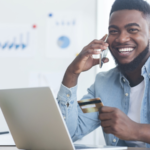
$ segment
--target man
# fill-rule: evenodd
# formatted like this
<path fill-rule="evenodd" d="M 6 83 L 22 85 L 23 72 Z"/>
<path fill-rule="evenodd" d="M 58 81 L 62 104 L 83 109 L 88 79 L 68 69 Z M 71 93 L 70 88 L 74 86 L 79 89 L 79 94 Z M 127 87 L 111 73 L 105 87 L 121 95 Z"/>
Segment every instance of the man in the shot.
<path fill-rule="evenodd" d="M 78 140 L 101 125 L 102 127 L 107 145 L 114 145 L 134 147 L 150 147 L 150 82 L 150 52 L 149 48 L 150 28 L 150 7 L 148 3 L 143 0 L 116 0 L 113 5 L 111 10 L 108 31 L 109 29 L 109 36 L 106 44 L 104 41 L 105 37 L 100 40 L 95 40 L 83 48 L 83 49 L 76 59 L 70 64 L 66 71 L 57 99 L 71 136 L 74 141 Z M 117 64 L 117 67 L 107 72 L 102 72 L 97 75 L 94 83 L 88 90 L 88 94 L 81 99 L 88 99 L 100 97 L 104 105 L 99 112 L 89 113 L 83 114 L 76 101 L 77 81 L 81 72 L 89 70 L 89 69 L 100 62 L 96 59 L 91 58 L 93 54 L 101 54 L 96 49 L 105 50 L 108 46 Z M 104 62 L 109 61 L 106 58 Z"/>

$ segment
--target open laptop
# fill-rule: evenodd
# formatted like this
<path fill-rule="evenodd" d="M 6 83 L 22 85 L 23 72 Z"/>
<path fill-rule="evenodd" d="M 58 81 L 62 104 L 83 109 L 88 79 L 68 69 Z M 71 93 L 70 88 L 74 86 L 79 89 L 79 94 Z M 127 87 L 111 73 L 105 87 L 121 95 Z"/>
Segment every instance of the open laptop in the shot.
<path fill-rule="evenodd" d="M 49 87 L 41 87 L 39 88 L 34 88 L 14 89 L 0 90 L 0 106 L 1 108 L 9 128 L 17 148 L 22 149 L 31 149 L 36 150 L 40 149 L 45 150 L 64 150 L 87 149 L 96 149 L 94 148 L 103 149 L 125 149 L 128 147 L 122 147 L 100 146 L 88 146 L 78 145 L 75 147 L 72 141 L 68 131 L 63 117 L 60 110 L 57 102 L 53 95 L 53 94 Z"/>

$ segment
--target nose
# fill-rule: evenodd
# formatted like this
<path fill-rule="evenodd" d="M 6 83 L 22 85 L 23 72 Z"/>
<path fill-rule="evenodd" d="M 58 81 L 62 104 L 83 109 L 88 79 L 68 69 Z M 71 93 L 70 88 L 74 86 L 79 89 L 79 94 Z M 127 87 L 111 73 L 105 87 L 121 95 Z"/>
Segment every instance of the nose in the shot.
<path fill-rule="evenodd" d="M 117 37 L 115 40 L 117 43 L 122 43 L 120 44 L 128 42 L 130 39 L 130 37 L 128 33 L 126 32 L 121 32 Z"/>

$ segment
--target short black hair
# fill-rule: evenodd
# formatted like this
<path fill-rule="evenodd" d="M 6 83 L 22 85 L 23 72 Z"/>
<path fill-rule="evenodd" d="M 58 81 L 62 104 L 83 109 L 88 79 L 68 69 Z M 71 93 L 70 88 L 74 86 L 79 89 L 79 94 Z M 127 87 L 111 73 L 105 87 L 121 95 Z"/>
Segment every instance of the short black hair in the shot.
<path fill-rule="evenodd" d="M 115 2 L 113 3 L 110 13 L 110 17 L 112 13 L 116 11 L 123 10 L 137 10 L 143 12 L 144 15 L 146 16 L 150 16 L 150 4 L 147 2 L 143 0 L 115 0 Z"/>

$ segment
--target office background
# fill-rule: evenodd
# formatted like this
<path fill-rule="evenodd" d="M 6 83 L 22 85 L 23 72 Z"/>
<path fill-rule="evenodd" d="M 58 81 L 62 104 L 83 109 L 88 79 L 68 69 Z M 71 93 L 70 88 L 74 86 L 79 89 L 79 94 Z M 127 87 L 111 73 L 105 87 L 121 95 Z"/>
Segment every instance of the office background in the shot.
<path fill-rule="evenodd" d="M 57 94 L 64 73 L 68 66 L 82 49 L 82 48 L 95 39 L 99 39 L 108 32 L 107 30 L 108 26 L 109 12 L 112 4 L 115 0 L 1 0 L 0 3 L 0 89 L 21 88 L 28 87 L 49 86 L 53 89 L 55 94 Z M 94 81 L 96 73 L 100 71 L 106 71 L 116 66 L 109 52 L 108 56 L 111 61 L 100 69 L 98 66 L 93 68 L 87 72 L 82 73 L 79 78 L 78 85 L 78 94 L 77 92 L 78 101 L 85 94 L 87 89 Z M 77 143 L 94 144 L 98 144 L 105 145 L 105 143 L 101 129 L 100 127 L 96 130 L 77 142 Z M 8 130 L 8 128 L 2 113 L 0 110 L 0 132 Z M 4 134 L 0 138 L 1 139 L 7 140 Z"/>
<path fill-rule="evenodd" d="M 2 51 L 0 58 L 0 67 L 1 71 L 0 76 L 0 89 L 17 88 L 21 88 L 33 86 L 42 86 L 49 84 L 44 81 L 43 76 L 47 78 L 50 76 L 54 81 L 59 83 L 56 75 L 60 78 L 67 67 L 76 56 L 77 53 L 82 50 L 82 48 L 94 39 L 99 38 L 104 35 L 107 31 L 107 25 L 104 33 L 97 27 L 100 25 L 97 19 L 99 15 L 97 11 L 97 6 L 101 3 L 107 4 L 102 0 L 81 0 L 83 1 L 75 0 L 21 0 L 1 0 L 0 5 L 0 31 L 5 33 L 0 34 L 0 51 Z M 81 41 L 77 47 L 78 49 L 72 54 L 71 58 L 67 57 L 60 57 L 58 52 L 58 57 L 49 57 L 49 54 L 47 52 L 47 47 L 48 39 L 47 35 L 49 31 L 48 26 L 47 28 L 51 15 L 55 16 L 55 13 L 60 14 L 65 12 L 68 13 L 73 13 L 73 16 L 69 15 L 68 18 L 70 22 L 75 18 L 79 26 L 75 29 L 79 31 L 79 35 L 74 35 Z M 79 79 L 78 86 L 78 100 L 85 94 L 87 89 L 94 81 L 95 76 L 97 71 L 99 71 L 99 68 L 95 67 L 90 70 L 81 74 Z M 78 141 L 78 143 L 99 144 L 105 144 L 101 130 L 102 129 L 97 129 L 97 130 L 88 135 L 83 139 Z M 25 54 L 17 53 L 11 53 L 14 48 L 10 49 L 11 43 L 24 44 L 28 47 L 24 48 L 24 51 L 29 51 Z M 4 119 L 2 113 L 0 113 L 0 131 L 9 130 Z M 66 18 L 61 18 L 57 17 L 59 22 Z M 21 47 L 20 49 L 14 49 L 14 51 L 22 51 Z M 53 45 L 51 50 L 50 54 L 54 52 Z M 27 46 L 27 41 L 26 38 L 29 38 L 29 44 Z M 30 37 L 26 37 L 29 31 Z M 8 34 L 8 37 L 5 37 L 5 34 Z M 34 80 L 40 76 L 40 79 Z M 34 82 L 36 82 L 43 82 L 40 84 Z M 99 8 L 104 10 L 104 7 Z M 97 33 L 98 28 L 99 29 L 99 33 Z M 69 38 L 75 38 L 74 36 Z"/>
<path fill-rule="evenodd" d="M 3 35 L 0 35 L 0 44 L 4 47 L 0 47 L 0 51 L 7 52 L 6 54 L 2 53 L 3 57 L 0 56 L 0 71 L 1 69 L 0 78 L 0 89 L 15 88 L 21 88 L 28 87 L 33 84 L 29 80 L 37 76 L 39 72 L 45 75 L 53 74 L 62 73 L 66 70 L 67 67 L 75 57 L 75 53 L 71 58 L 67 57 L 62 58 L 58 57 L 48 57 L 46 49 L 48 40 L 47 35 L 48 30 L 47 27 L 50 15 L 55 13 L 59 11 L 60 13 L 65 11 L 69 13 L 73 12 L 73 14 L 76 13 L 77 21 L 79 17 L 83 18 L 79 23 L 84 27 L 80 27 L 81 32 L 79 36 L 83 35 L 82 41 L 78 51 L 79 51 L 86 45 L 91 41 L 96 38 L 96 9 L 97 1 L 95 0 L 59 0 L 0 0 L 0 31 L 12 32 L 7 34 L 12 37 L 9 39 Z M 29 43 L 35 42 L 34 43 L 33 49 L 29 49 L 28 53 L 24 56 L 17 54 L 13 53 L 13 56 L 9 54 L 12 50 L 7 47 L 5 48 L 7 42 L 13 43 L 20 43 L 21 33 L 23 37 L 24 43 L 26 43 L 27 33 L 22 33 L 22 31 L 23 29 L 30 33 L 30 37 L 36 40 L 34 41 L 29 39 Z M 94 68 L 89 71 L 81 75 L 79 81 L 79 85 L 78 96 L 79 100 L 86 92 L 86 89 L 94 82 L 94 78 L 96 73 L 96 69 Z M 7 126 L 4 120 L 2 113 L 0 113 L 0 131 L 4 131 L 7 130 Z M 30 31 L 27 30 L 30 26 L 34 28 Z M 77 16 L 79 11 L 81 16 Z M 14 30 L 18 33 L 16 35 L 13 30 Z M 15 41 L 13 35 L 10 34 L 15 34 Z M 5 37 L 5 41 L 3 41 L 3 36 Z M 17 32 L 19 27 L 20 33 Z M 57 78 L 54 79 L 57 83 Z M 13 27 L 11 31 L 11 24 Z M 8 26 L 5 28 L 3 27 Z"/>

